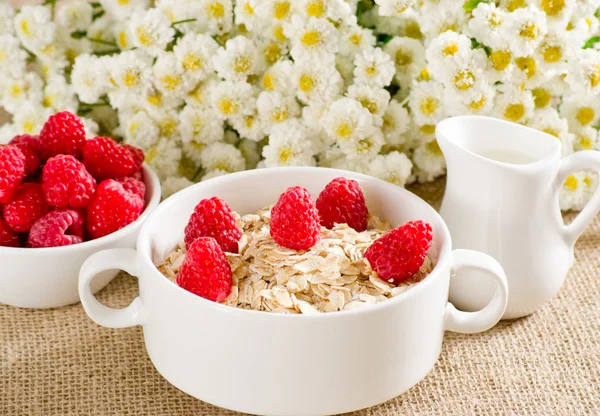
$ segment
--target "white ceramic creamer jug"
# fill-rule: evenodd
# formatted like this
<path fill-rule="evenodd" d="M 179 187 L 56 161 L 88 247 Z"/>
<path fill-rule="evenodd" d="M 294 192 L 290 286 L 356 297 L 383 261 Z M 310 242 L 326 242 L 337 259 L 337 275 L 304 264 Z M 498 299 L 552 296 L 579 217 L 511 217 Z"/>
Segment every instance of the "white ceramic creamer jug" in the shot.
<path fill-rule="evenodd" d="M 517 124 L 492 118 L 476 116 L 446 118 L 436 126 L 436 136 L 447 163 L 447 184 L 440 213 L 448 226 L 455 247 L 478 250 L 493 256 L 503 266 L 508 280 L 509 300 L 503 319 L 517 318 L 531 314 L 558 292 L 573 261 L 573 248 L 576 240 L 600 209 L 600 190 L 596 192 L 589 203 L 572 223 L 565 227 L 559 210 L 558 194 L 566 178 L 575 171 L 590 168 L 600 172 L 600 152 L 592 151 L 577 152 L 561 160 L 561 145 L 559 140 L 548 134 Z M 459 309 L 470 311 L 480 309 L 492 299 L 495 285 L 492 280 L 481 279 L 475 271 L 465 272 L 451 278 L 450 299 Z"/>

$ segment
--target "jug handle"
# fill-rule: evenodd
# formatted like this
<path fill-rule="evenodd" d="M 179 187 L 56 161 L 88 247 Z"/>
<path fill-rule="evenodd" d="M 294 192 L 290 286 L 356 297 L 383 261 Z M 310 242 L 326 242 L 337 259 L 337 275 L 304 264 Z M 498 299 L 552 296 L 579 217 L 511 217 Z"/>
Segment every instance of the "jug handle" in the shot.
<path fill-rule="evenodd" d="M 600 176 L 600 152 L 589 150 L 587 151 L 580 151 L 566 157 L 561 161 L 554 185 L 554 195 L 556 215 L 565 240 L 569 246 L 573 246 L 586 227 L 600 211 L 600 187 L 599 185 L 594 194 L 588 203 L 572 222 L 568 226 L 563 224 L 558 201 L 560 191 L 567 177 L 578 170 L 587 169 L 594 169 Z"/>

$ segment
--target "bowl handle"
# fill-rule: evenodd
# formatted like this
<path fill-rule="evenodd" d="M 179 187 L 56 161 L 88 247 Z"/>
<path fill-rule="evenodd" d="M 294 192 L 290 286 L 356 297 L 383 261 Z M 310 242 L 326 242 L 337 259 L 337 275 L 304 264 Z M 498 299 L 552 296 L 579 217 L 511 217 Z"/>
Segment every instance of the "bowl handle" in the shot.
<path fill-rule="evenodd" d="M 124 249 L 110 249 L 98 252 L 89 257 L 82 266 L 79 276 L 79 293 L 83 307 L 86 312 L 93 321 L 100 325 L 111 328 L 123 328 L 143 324 L 145 315 L 141 299 L 137 296 L 130 305 L 123 309 L 116 309 L 105 306 L 96 299 L 90 287 L 91 280 L 99 273 L 107 270 L 120 269 L 125 271 L 134 276 L 137 276 L 136 254 L 138 253 L 133 249 L 126 248 Z"/>
<path fill-rule="evenodd" d="M 464 333 L 476 333 L 485 331 L 491 328 L 500 320 L 504 313 L 508 302 L 508 285 L 504 271 L 500 264 L 492 257 L 481 252 L 463 249 L 458 249 L 453 251 L 452 257 L 453 261 L 451 271 L 452 276 L 463 271 L 477 271 L 482 272 L 481 278 L 492 277 L 496 284 L 494 296 L 488 305 L 480 311 L 470 312 L 465 312 L 457 310 L 452 303 L 448 303 L 446 308 L 445 329 L 450 331 Z"/>

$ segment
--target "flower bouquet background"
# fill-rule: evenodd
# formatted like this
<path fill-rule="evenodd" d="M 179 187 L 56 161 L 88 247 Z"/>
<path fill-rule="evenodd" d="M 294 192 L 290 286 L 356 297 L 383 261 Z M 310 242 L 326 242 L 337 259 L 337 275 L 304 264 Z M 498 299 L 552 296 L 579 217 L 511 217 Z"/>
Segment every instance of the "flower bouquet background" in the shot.
<path fill-rule="evenodd" d="M 564 155 L 597 147 L 600 112 L 600 73 L 599 0 L 504 0 L 500 1 L 324 0 L 100 0 L 50 0 L 43 4 L 19 8 L 0 3 L 0 104 L 13 118 L 0 128 L 0 144 L 19 134 L 37 134 L 50 114 L 65 110 L 79 113 L 90 135 L 109 135 L 145 150 L 147 162 L 157 171 L 167 195 L 200 180 L 232 172 L 261 167 L 308 165 L 326 166 L 362 172 L 402 186 L 413 181 L 428 182 L 445 173 L 445 162 L 434 136 L 435 124 L 446 117 L 467 114 L 490 115 L 545 131 L 560 140 Z M 597 186 L 598 178 L 592 172 L 579 172 L 566 179 L 561 196 L 561 209 L 581 209 Z"/>

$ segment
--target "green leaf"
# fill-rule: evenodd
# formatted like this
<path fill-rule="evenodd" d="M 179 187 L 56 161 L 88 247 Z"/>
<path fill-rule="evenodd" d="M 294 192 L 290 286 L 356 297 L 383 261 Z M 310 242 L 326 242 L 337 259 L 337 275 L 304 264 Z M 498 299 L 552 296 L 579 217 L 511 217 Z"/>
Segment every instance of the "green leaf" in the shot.
<path fill-rule="evenodd" d="M 101 6 L 102 5 L 98 2 L 93 2 L 89 4 L 94 8 L 100 8 Z"/>
<path fill-rule="evenodd" d="M 377 41 L 381 44 L 386 44 L 393 38 L 391 35 L 385 34 L 381 34 L 377 35 Z"/>
<path fill-rule="evenodd" d="M 105 11 L 103 10 L 101 10 L 93 14 L 92 19 L 93 17 L 93 21 L 97 20 L 105 14 Z"/>
<path fill-rule="evenodd" d="M 600 36 L 594 36 L 587 40 L 583 47 L 583 49 L 593 48 L 596 43 L 600 42 Z"/>
<path fill-rule="evenodd" d="M 72 33 L 71 32 L 71 37 L 75 39 L 81 39 L 85 37 L 86 37 L 87 33 L 84 31 L 77 31 Z"/>
<path fill-rule="evenodd" d="M 600 8 L 598 8 L 595 13 L 596 14 L 594 14 L 596 18 L 600 19 Z"/>
<path fill-rule="evenodd" d="M 477 8 L 480 3 L 488 3 L 491 1 L 487 0 L 468 0 L 463 4 L 463 9 L 467 12 L 471 12 Z"/>

